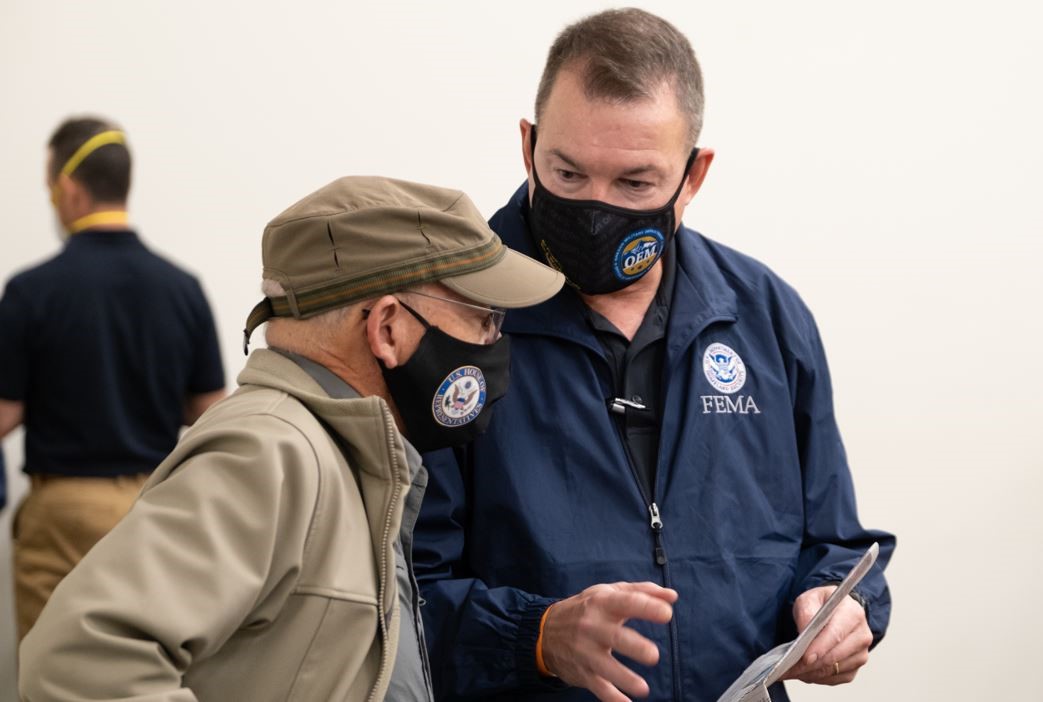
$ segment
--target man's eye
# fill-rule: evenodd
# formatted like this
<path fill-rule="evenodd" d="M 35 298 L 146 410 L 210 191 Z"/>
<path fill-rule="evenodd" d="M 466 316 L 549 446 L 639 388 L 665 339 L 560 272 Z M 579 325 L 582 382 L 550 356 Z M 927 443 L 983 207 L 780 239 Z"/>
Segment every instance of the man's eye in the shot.
<path fill-rule="evenodd" d="M 579 173 L 572 171 L 564 169 L 557 169 L 557 173 L 559 178 L 565 181 L 570 182 L 577 180 L 581 177 Z"/>
<path fill-rule="evenodd" d="M 635 191 L 641 191 L 646 190 L 651 187 L 651 183 L 644 181 L 628 179 L 623 179 L 622 182 L 626 188 Z"/>
<path fill-rule="evenodd" d="M 494 315 L 490 314 L 483 318 L 482 325 L 482 330 L 487 332 L 492 330 L 495 326 Z"/>

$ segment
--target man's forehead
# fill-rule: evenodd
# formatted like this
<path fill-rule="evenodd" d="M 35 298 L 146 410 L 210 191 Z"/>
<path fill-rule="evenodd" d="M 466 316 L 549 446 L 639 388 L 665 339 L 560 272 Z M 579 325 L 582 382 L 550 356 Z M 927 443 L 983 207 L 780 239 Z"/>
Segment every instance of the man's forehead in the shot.
<path fill-rule="evenodd" d="M 625 102 L 587 97 L 578 78 L 570 72 L 562 72 L 539 118 L 537 141 L 540 148 L 578 166 L 585 160 L 612 161 L 615 168 L 636 173 L 645 168 L 661 169 L 687 149 L 688 132 L 687 124 L 671 91 L 658 94 L 654 97 Z"/>
<path fill-rule="evenodd" d="M 587 151 L 576 149 L 571 150 L 566 146 L 561 148 L 550 148 L 549 152 L 552 158 L 558 160 L 569 169 L 581 172 L 588 172 L 594 169 L 612 170 L 615 176 L 634 178 L 645 175 L 663 175 L 668 168 L 668 158 L 657 150 L 641 151 L 602 149 Z"/>

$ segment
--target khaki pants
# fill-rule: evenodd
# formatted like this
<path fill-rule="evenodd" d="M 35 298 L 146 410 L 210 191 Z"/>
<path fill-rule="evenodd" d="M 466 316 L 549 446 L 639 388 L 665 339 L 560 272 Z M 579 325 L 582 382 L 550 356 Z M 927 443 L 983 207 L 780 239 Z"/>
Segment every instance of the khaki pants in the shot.
<path fill-rule="evenodd" d="M 143 474 L 111 477 L 73 477 L 30 475 L 31 487 L 13 519 L 13 564 L 19 641 L 24 637 L 36 620 L 54 589 L 95 543 L 101 539 L 128 511 L 138 495 L 147 477 Z"/>

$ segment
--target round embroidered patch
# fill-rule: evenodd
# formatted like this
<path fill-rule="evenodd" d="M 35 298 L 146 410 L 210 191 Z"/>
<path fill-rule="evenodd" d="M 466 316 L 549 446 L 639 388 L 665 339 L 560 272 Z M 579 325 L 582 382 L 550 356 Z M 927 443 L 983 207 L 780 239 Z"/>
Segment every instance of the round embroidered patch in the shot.
<path fill-rule="evenodd" d="M 629 234 L 619 246 L 614 259 L 614 273 L 618 279 L 628 281 L 642 276 L 658 259 L 661 253 L 664 237 L 657 229 L 644 229 Z"/>
<path fill-rule="evenodd" d="M 432 412 L 435 420 L 443 426 L 454 427 L 470 423 L 481 413 L 486 401 L 486 381 L 481 370 L 475 366 L 463 366 L 450 373 L 440 385 L 433 398 L 432 405 Z"/>
<path fill-rule="evenodd" d="M 747 375 L 746 367 L 740 356 L 728 346 L 720 343 L 713 343 L 705 351 L 703 361 L 704 372 L 709 383 L 720 392 L 731 394 L 739 391 L 745 383 Z"/>

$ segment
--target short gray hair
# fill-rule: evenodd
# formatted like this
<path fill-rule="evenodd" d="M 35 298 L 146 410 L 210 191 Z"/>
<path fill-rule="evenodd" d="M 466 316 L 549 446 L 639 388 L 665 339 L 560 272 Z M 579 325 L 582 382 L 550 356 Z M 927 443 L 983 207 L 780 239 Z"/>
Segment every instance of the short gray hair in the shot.
<path fill-rule="evenodd" d="M 304 319 L 297 319 L 290 317 L 274 317 L 268 320 L 265 330 L 265 340 L 270 344 L 274 343 L 272 337 L 276 338 L 277 345 L 290 351 L 301 352 L 306 345 L 317 343 L 325 344 L 337 331 L 349 313 L 358 303 L 341 306 Z M 285 288 L 277 281 L 263 278 L 261 286 L 262 294 L 269 298 L 286 296 Z"/>
<path fill-rule="evenodd" d="M 704 104 L 703 82 L 700 68 L 690 42 L 675 26 L 657 16 L 637 8 L 625 8 L 600 12 L 569 25 L 557 37 L 550 49 L 538 89 L 535 105 L 535 115 L 538 122 L 559 73 L 564 67 L 575 67 L 581 70 L 587 97 L 627 102 L 650 98 L 665 81 L 672 86 L 681 112 L 687 117 L 689 147 L 694 147 L 702 128 Z"/>

